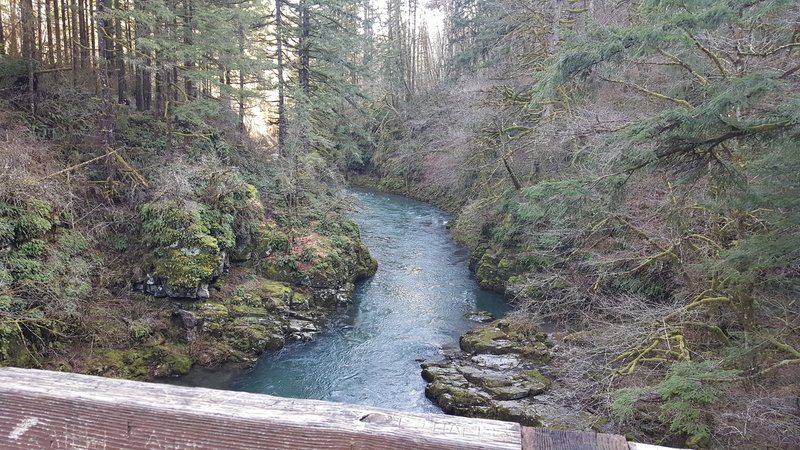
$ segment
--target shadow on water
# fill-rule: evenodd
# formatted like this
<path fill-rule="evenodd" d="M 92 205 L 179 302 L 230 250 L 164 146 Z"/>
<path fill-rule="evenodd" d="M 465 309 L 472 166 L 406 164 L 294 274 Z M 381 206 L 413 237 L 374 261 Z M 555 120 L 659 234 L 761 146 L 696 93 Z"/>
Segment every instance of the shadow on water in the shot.
<path fill-rule="evenodd" d="M 361 226 L 363 239 L 380 266 L 375 276 L 358 284 L 353 305 L 312 342 L 288 344 L 283 350 L 265 355 L 254 368 L 246 371 L 196 369 L 177 382 L 181 384 L 269 394 L 286 397 L 318 399 L 413 411 L 439 412 L 424 396 L 425 383 L 421 377 L 418 359 L 436 357 L 445 348 L 457 347 L 459 336 L 476 325 L 463 318 L 466 312 L 486 309 L 501 318 L 509 308 L 500 295 L 478 287 L 467 267 L 469 252 L 452 241 L 446 228 L 450 216 L 430 205 L 399 196 L 361 190 L 352 190 L 359 206 L 351 217 Z"/>

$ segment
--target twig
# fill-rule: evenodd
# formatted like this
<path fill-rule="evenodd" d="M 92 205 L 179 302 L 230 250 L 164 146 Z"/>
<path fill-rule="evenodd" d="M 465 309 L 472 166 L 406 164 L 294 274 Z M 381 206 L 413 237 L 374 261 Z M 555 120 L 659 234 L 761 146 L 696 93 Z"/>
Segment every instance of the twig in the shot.
<path fill-rule="evenodd" d="M 109 156 L 117 153 L 118 149 L 115 149 L 105 154 L 91 159 L 64 169 L 45 176 L 36 181 L 40 182 L 46 179 L 54 177 L 64 173 L 66 173 L 75 169 L 89 164 L 96 161 L 100 160 Z"/>

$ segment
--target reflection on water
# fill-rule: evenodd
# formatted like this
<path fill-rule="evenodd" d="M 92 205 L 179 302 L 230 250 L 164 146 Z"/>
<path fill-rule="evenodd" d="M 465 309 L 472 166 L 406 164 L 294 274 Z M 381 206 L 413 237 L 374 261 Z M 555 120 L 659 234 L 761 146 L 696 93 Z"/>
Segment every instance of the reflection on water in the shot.
<path fill-rule="evenodd" d="M 509 309 L 500 295 L 478 288 L 467 268 L 468 252 L 451 241 L 445 226 L 449 217 L 443 212 L 427 204 L 397 196 L 359 190 L 353 192 L 360 207 L 351 216 L 361 226 L 363 239 L 380 265 L 375 276 L 358 284 L 353 305 L 312 342 L 289 344 L 281 351 L 265 355 L 254 369 L 243 371 L 197 369 L 181 380 L 182 384 L 270 394 L 287 397 L 319 399 L 414 411 L 438 412 L 437 408 L 424 397 L 424 386 L 417 359 L 437 356 L 442 348 L 457 347 L 459 335 L 475 325 L 462 317 L 468 311 L 487 310 L 501 316 Z"/>

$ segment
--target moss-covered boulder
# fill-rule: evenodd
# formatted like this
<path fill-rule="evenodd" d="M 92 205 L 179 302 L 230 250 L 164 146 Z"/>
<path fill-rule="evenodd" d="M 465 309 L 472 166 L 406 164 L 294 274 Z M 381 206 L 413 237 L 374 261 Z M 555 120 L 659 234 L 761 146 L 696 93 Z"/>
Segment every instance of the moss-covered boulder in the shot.
<path fill-rule="evenodd" d="M 429 382 L 425 390 L 425 395 L 440 407 L 445 413 L 467 416 L 476 416 L 484 412 L 486 407 L 490 406 L 491 398 L 487 394 L 474 386 L 457 370 L 450 366 L 430 364 L 432 365 L 423 365 L 423 375 Z"/>
<path fill-rule="evenodd" d="M 489 369 L 477 366 L 468 361 L 453 361 L 444 363 L 427 363 L 422 365 L 422 376 L 429 383 L 426 388 L 426 396 L 448 413 L 473 417 L 499 418 L 512 416 L 511 411 L 500 412 L 499 402 L 524 399 L 541 394 L 550 387 L 551 382 L 535 370 L 519 371 L 505 371 Z M 535 420 L 525 419 L 526 423 L 535 423 Z"/>
<path fill-rule="evenodd" d="M 545 343 L 546 336 L 534 329 L 517 324 L 506 319 L 501 319 L 467 333 L 460 338 L 460 346 L 462 350 L 471 354 L 491 354 L 495 355 L 516 354 L 526 358 L 542 362 L 550 359 L 550 351 Z"/>
<path fill-rule="evenodd" d="M 504 257 L 502 253 L 495 252 L 494 250 L 487 250 L 478 261 L 475 270 L 475 275 L 478 282 L 481 287 L 503 293 L 505 288 L 506 281 L 515 274 L 512 272 L 513 266 L 508 259 Z"/>
<path fill-rule="evenodd" d="M 189 298 L 205 298 L 209 297 L 208 286 L 222 274 L 229 263 L 228 252 L 235 246 L 235 237 L 232 226 L 233 216 L 222 214 L 204 205 L 190 202 L 182 204 L 171 201 L 144 204 L 140 212 L 143 230 L 143 241 L 151 250 L 144 259 L 146 276 L 136 283 L 136 287 L 145 292 L 156 297 Z"/>
<path fill-rule="evenodd" d="M 159 340 L 151 340 L 143 345 L 132 348 L 126 348 L 106 349 L 95 352 L 88 363 L 88 372 L 105 376 L 142 380 L 158 377 L 173 377 L 187 374 L 193 365 L 188 349 L 185 345 L 173 342 L 166 342 Z"/>

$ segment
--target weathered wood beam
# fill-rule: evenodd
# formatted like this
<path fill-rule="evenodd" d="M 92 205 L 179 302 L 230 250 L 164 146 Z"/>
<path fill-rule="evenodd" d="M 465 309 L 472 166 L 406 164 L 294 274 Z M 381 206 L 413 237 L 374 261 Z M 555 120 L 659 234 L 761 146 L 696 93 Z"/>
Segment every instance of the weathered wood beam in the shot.
<path fill-rule="evenodd" d="M 129 381 L 66 373 L 0 367 L 0 448 L 114 448 L 127 449 L 160 448 L 180 449 L 185 448 L 259 448 L 282 449 L 319 448 L 375 449 L 517 449 L 521 448 L 521 427 L 514 423 L 440 415 L 413 413 L 311 400 L 287 399 L 265 395 Z"/>
<path fill-rule="evenodd" d="M 13 368 L 0 368 L 0 449 L 68 448 L 73 449 L 221 449 L 518 449 L 535 450 L 574 449 L 597 450 L 655 450 L 667 448 L 626 442 L 623 436 L 586 432 L 571 432 L 524 427 L 515 423 L 432 414 L 414 413 L 312 400 L 290 399 L 266 395 L 130 381 L 67 373 Z"/>
<path fill-rule="evenodd" d="M 522 432 L 522 449 L 550 450 L 578 449 L 585 450 L 629 450 L 628 444 L 624 436 L 589 432 L 572 432 L 535 428 L 523 427 Z"/>

